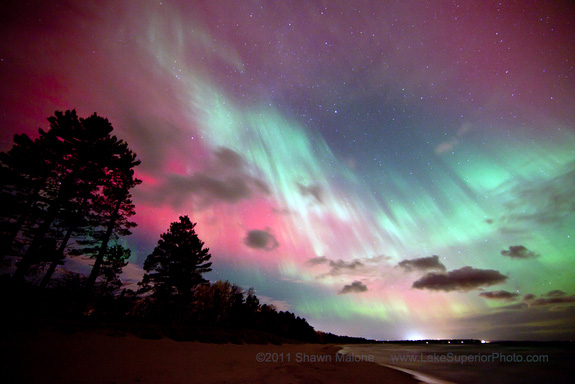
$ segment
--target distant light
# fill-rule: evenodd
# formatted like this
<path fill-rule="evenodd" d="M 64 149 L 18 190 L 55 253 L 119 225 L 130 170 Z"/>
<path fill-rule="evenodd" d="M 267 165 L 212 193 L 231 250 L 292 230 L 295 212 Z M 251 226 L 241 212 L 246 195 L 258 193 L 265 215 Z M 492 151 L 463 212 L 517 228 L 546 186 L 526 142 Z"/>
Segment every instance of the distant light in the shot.
<path fill-rule="evenodd" d="M 411 333 L 407 335 L 406 340 L 413 341 L 417 341 L 426 339 L 423 335 L 416 331 L 412 331 Z"/>

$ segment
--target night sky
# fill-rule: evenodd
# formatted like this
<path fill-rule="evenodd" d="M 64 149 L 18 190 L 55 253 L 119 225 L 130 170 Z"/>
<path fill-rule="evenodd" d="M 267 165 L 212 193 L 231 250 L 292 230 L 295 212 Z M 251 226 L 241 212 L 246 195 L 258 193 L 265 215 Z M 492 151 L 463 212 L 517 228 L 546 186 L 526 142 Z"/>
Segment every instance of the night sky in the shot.
<path fill-rule="evenodd" d="M 245 288 L 253 286 L 261 300 L 306 318 L 317 330 L 381 339 L 456 338 L 505 339 L 567 339 L 575 337 L 575 7 L 572 1 L 180 1 L 3 1 L 0 6 L 0 150 L 9 150 L 14 133 L 36 134 L 55 110 L 75 109 L 82 118 L 95 112 L 111 120 L 116 135 L 126 140 L 142 161 L 136 173 L 144 182 L 133 190 L 138 226 L 125 242 L 134 252 L 125 278 L 139 280 L 142 263 L 171 223 L 186 213 L 197 224 L 197 233 L 211 250 L 214 271 L 207 278 L 229 280 Z M 67 262 L 68 269 L 87 262 L 75 259 Z"/>

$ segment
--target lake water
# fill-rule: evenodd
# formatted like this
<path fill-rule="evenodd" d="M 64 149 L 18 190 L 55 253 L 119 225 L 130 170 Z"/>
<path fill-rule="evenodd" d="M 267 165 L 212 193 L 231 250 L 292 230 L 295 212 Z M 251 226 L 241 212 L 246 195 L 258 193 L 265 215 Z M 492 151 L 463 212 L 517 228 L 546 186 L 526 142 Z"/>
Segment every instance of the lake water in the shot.
<path fill-rule="evenodd" d="M 441 384 L 450 383 L 465 384 L 488 383 L 498 384 L 517 383 L 575 383 L 575 352 L 574 343 L 558 345 L 554 344 L 488 344 L 479 344 L 444 345 L 438 344 L 380 344 L 344 346 L 340 353 L 353 354 L 357 358 L 372 356 L 376 363 L 408 372 L 415 376 L 422 382 L 430 384 Z"/>

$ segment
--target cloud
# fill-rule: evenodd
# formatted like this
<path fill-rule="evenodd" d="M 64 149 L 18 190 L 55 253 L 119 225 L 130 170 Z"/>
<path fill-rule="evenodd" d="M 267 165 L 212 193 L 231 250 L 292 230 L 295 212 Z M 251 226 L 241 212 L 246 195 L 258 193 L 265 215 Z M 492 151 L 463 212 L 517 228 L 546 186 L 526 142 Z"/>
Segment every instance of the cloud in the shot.
<path fill-rule="evenodd" d="M 441 142 L 435 149 L 435 153 L 438 155 L 448 152 L 453 151 L 455 147 L 459 145 L 461 140 L 468 132 L 472 130 L 472 126 L 470 123 L 466 122 L 457 130 L 456 135 L 457 138 L 452 138 L 448 140 Z"/>
<path fill-rule="evenodd" d="M 309 259 L 307 262 L 308 265 L 314 265 L 325 264 L 329 262 L 329 260 L 327 257 L 323 256 L 319 256 Z"/>
<path fill-rule="evenodd" d="M 488 286 L 496 284 L 503 283 L 508 277 L 495 270 L 487 270 L 477 269 L 467 266 L 462 268 L 445 273 L 436 273 L 432 272 L 428 273 L 413 283 L 412 288 L 446 291 L 469 291 L 484 286 Z"/>
<path fill-rule="evenodd" d="M 567 296 L 567 293 L 561 290 L 554 290 L 542 295 L 544 297 L 537 298 L 537 296 L 533 294 L 528 294 L 524 296 L 523 301 L 532 306 L 544 306 L 560 304 L 571 304 L 575 303 L 575 295 Z"/>
<path fill-rule="evenodd" d="M 354 275 L 361 274 L 362 276 L 369 275 L 376 275 L 380 273 L 381 263 L 390 259 L 388 256 L 382 255 L 371 257 L 372 258 L 355 258 L 349 261 L 343 260 L 342 259 L 334 260 L 324 256 L 315 257 L 307 260 L 306 264 L 311 267 L 315 267 L 320 265 L 324 265 L 330 268 L 328 271 L 317 276 L 318 279 L 343 275 Z"/>
<path fill-rule="evenodd" d="M 366 292 L 368 289 L 366 285 L 365 285 L 360 281 L 355 281 L 350 285 L 345 285 L 341 291 L 340 290 L 339 294 L 356 293 L 359 293 Z"/>
<path fill-rule="evenodd" d="M 501 253 L 503 256 L 507 256 L 516 259 L 531 259 L 539 257 L 540 255 L 534 252 L 528 250 L 525 246 L 521 245 L 516 245 L 518 246 L 511 246 L 510 245 L 509 250 L 502 250 Z"/>
<path fill-rule="evenodd" d="M 439 144 L 435 149 L 435 153 L 439 155 L 453 150 L 454 148 L 459 142 L 457 139 L 450 139 L 452 140 L 445 141 Z"/>
<path fill-rule="evenodd" d="M 571 304 L 575 303 L 575 295 L 570 295 L 572 296 L 553 297 L 545 298 L 538 298 L 531 302 L 530 305 L 537 306 L 544 306 L 558 304 Z"/>
<path fill-rule="evenodd" d="M 226 147 L 221 147 L 214 152 L 216 163 L 218 167 L 225 169 L 236 170 L 242 170 L 245 166 L 245 162 L 241 155 L 234 151 Z"/>
<path fill-rule="evenodd" d="M 144 198 L 155 203 L 160 202 L 167 202 L 175 208 L 178 208 L 192 197 L 199 208 L 204 208 L 218 202 L 236 203 L 244 199 L 248 199 L 257 193 L 269 194 L 270 190 L 267 184 L 262 180 L 250 174 L 248 165 L 240 154 L 228 148 L 222 147 L 213 152 L 208 165 L 201 171 L 189 175 L 172 173 L 165 176 L 163 182 Z M 145 194 L 141 191 L 140 195 Z"/>
<path fill-rule="evenodd" d="M 516 299 L 516 298 L 521 295 L 518 293 L 514 293 L 503 290 L 498 291 L 483 292 L 478 295 L 480 296 L 488 299 L 497 300 L 501 300 L 512 301 Z"/>
<path fill-rule="evenodd" d="M 261 249 L 269 251 L 278 248 L 279 244 L 275 237 L 269 232 L 265 230 L 249 230 L 247 235 L 244 239 L 244 244 L 251 248 L 257 249 Z"/>
<path fill-rule="evenodd" d="M 355 259 L 349 262 L 342 260 L 329 260 L 328 263 L 329 267 L 332 269 L 328 272 L 319 276 L 321 278 L 329 276 L 338 276 L 344 274 L 351 274 L 357 271 L 357 269 L 365 265 L 359 260 Z"/>
<path fill-rule="evenodd" d="M 172 179 L 172 185 L 179 186 L 180 192 L 186 192 L 212 200 L 217 200 L 229 202 L 235 202 L 250 197 L 252 190 L 248 182 L 241 177 L 232 177 L 222 178 L 216 177 L 203 173 L 198 173 L 191 176 L 185 176 L 175 175 Z"/>
<path fill-rule="evenodd" d="M 139 171 L 150 173 L 155 175 L 160 174 L 170 152 L 165 148 L 170 148 L 171 153 L 186 153 L 185 150 L 189 151 L 189 148 L 185 148 L 186 142 L 177 139 L 182 135 L 181 130 L 176 126 L 163 118 L 159 118 L 149 114 L 144 117 L 138 115 L 135 106 L 126 106 L 119 123 L 125 127 L 127 136 L 127 141 L 137 149 L 138 158 L 142 161 Z M 161 125 L 162 129 L 158 129 Z"/>
<path fill-rule="evenodd" d="M 314 197 L 317 202 L 322 203 L 323 201 L 323 189 L 321 186 L 317 185 L 312 185 L 306 186 L 299 183 L 297 183 L 298 188 L 300 192 L 303 196 L 312 195 L 310 196 Z"/>
<path fill-rule="evenodd" d="M 500 192 L 506 196 L 505 207 L 504 225 L 501 229 L 502 232 L 517 231 L 526 232 L 531 225 L 548 225 L 567 224 L 575 212 L 575 204 L 572 197 L 575 193 L 575 162 L 568 164 L 565 172 L 553 178 L 547 178 L 541 177 L 524 181 L 514 186 L 509 192 L 505 191 Z"/>
<path fill-rule="evenodd" d="M 222 147 L 214 152 L 214 160 L 207 170 L 190 176 L 187 181 L 189 187 L 189 191 L 194 194 L 199 195 L 206 200 L 217 200 L 229 202 L 236 202 L 242 199 L 249 198 L 256 190 L 268 195 L 269 191 L 268 186 L 261 180 L 249 174 L 247 170 L 247 165 L 243 157 L 236 152 L 228 148 Z"/>
<path fill-rule="evenodd" d="M 445 271 L 446 267 L 439 261 L 439 257 L 436 255 L 429 257 L 425 257 L 407 260 L 404 260 L 398 263 L 398 266 L 404 269 L 409 272 L 416 270 L 421 271 L 432 270 L 436 270 Z"/>
<path fill-rule="evenodd" d="M 330 266 L 335 269 L 356 269 L 356 268 L 364 265 L 361 261 L 357 260 L 353 260 L 349 262 L 343 261 L 345 260 L 339 260 L 335 261 L 330 259 L 329 264 Z"/>
<path fill-rule="evenodd" d="M 549 297 L 561 297 L 566 295 L 566 293 L 564 291 L 560 290 L 554 290 L 545 294 L 544 296 Z"/>

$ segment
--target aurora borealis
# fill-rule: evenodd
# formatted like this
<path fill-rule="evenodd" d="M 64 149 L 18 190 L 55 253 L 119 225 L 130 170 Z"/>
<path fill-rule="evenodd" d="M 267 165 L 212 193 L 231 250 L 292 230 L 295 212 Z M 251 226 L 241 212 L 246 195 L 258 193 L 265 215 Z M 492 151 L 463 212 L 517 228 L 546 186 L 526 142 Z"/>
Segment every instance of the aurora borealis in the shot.
<path fill-rule="evenodd" d="M 316 330 L 381 339 L 440 338 L 519 339 L 570 339 L 575 335 L 575 6 L 569 1 L 262 1 L 217 1 L 8 1 L 0 5 L 1 151 L 11 148 L 13 133 L 35 134 L 55 110 L 75 109 L 84 117 L 94 112 L 107 117 L 142 161 L 136 173 L 144 182 L 134 190 L 138 226 L 126 241 L 134 255 L 125 275 L 139 280 L 143 261 L 170 223 L 185 213 L 196 223 L 199 236 L 211 250 L 214 271 L 207 278 L 229 280 L 247 288 L 252 285 L 263 300 L 306 318 Z"/>

